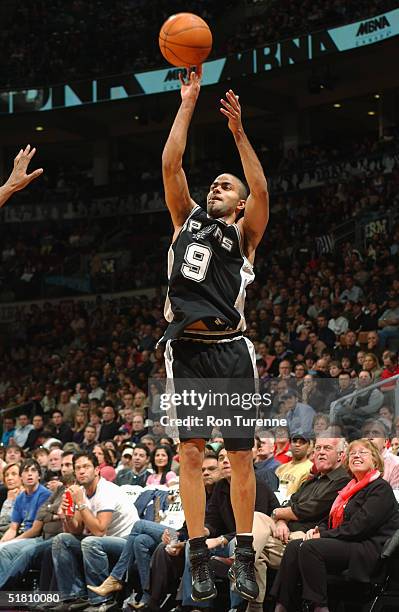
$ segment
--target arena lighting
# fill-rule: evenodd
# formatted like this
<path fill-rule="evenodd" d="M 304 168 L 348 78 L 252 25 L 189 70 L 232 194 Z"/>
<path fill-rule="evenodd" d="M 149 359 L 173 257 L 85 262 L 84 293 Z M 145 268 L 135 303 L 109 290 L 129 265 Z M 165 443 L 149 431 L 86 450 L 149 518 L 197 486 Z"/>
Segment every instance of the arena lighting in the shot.
<path fill-rule="evenodd" d="M 39 125 L 35 127 L 35 131 L 40 132 L 44 131 L 44 127 L 40 125 Z"/>
<path fill-rule="evenodd" d="M 140 119 L 139 115 L 134 115 L 134 120 L 138 121 Z"/>
<path fill-rule="evenodd" d="M 374 98 L 376 99 L 380 99 L 381 95 L 380 97 L 380 94 L 376 93 L 375 95 L 374 93 Z"/>
<path fill-rule="evenodd" d="M 343 106 L 339 103 L 335 103 L 333 106 L 333 107 L 338 109 L 342 107 Z"/>
<path fill-rule="evenodd" d="M 371 110 L 366 113 L 370 116 L 375 116 L 376 114 L 376 112 Z"/>

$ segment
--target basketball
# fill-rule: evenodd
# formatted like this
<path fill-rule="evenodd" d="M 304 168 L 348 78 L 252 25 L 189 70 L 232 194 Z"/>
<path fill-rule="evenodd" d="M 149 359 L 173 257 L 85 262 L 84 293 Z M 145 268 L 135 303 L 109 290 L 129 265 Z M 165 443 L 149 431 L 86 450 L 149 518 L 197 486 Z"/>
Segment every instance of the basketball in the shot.
<path fill-rule="evenodd" d="M 165 59 L 172 65 L 188 67 L 201 65 L 208 56 L 212 47 L 212 34 L 208 25 L 201 17 L 191 13 L 178 13 L 168 18 L 161 28 L 159 35 L 159 44 L 161 52 Z"/>

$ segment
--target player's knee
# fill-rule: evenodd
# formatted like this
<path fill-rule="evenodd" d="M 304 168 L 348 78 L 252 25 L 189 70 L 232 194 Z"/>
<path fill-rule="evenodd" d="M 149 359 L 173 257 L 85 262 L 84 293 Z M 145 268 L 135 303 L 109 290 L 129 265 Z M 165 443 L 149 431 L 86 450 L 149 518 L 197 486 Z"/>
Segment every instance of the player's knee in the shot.
<path fill-rule="evenodd" d="M 201 468 L 204 454 L 205 440 L 192 440 L 190 441 L 181 443 L 180 448 L 180 462 L 182 466 L 194 468 Z"/>

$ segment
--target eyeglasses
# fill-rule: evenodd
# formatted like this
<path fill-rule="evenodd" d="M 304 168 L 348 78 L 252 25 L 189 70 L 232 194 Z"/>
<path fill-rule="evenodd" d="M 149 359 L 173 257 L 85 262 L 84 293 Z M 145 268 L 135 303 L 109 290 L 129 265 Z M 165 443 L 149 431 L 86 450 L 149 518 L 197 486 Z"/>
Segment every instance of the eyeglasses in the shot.
<path fill-rule="evenodd" d="M 354 457 L 358 455 L 363 456 L 361 457 L 371 454 L 371 451 L 367 450 L 357 450 L 349 452 L 349 456 L 350 458 Z"/>

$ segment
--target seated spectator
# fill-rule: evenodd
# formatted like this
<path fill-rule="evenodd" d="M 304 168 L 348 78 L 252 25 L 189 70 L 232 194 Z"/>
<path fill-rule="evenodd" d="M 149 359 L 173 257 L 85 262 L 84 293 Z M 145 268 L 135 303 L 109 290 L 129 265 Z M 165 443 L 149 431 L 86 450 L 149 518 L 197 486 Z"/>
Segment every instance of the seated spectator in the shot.
<path fill-rule="evenodd" d="M 341 339 L 341 346 L 337 346 L 334 352 L 334 359 L 342 361 L 343 357 L 349 359 L 350 365 L 355 362 L 357 354 L 359 347 L 357 344 L 357 337 L 356 333 L 349 329 L 345 334 L 343 343 Z M 342 364 L 343 369 L 347 369 L 348 366 L 345 366 Z"/>
<path fill-rule="evenodd" d="M 117 420 L 118 416 L 117 412 L 112 402 L 106 402 L 102 411 L 102 422 L 99 433 L 98 440 L 101 443 L 111 439 L 118 434 L 120 426 Z"/>
<path fill-rule="evenodd" d="M 14 437 L 15 431 L 15 418 L 11 416 L 4 416 L 2 422 L 2 430 L 3 432 L 1 438 L 1 445 L 8 446 L 10 439 Z"/>
<path fill-rule="evenodd" d="M 367 337 L 367 343 L 366 348 L 367 352 L 372 353 L 377 356 L 378 359 L 381 359 L 383 354 L 384 350 L 377 331 L 369 331 Z"/>
<path fill-rule="evenodd" d="M 276 474 L 280 481 L 280 485 L 285 485 L 287 498 L 297 491 L 301 485 L 305 482 L 309 475 L 313 465 L 308 458 L 308 454 L 310 446 L 310 439 L 309 434 L 298 432 L 291 435 L 290 442 L 290 448 L 292 456 L 292 461 L 281 466 L 276 470 Z"/>
<path fill-rule="evenodd" d="M 126 468 L 118 472 L 115 482 L 118 485 L 136 485 L 144 487 L 151 472 L 148 468 L 148 465 L 150 457 L 150 452 L 147 446 L 143 444 L 138 444 L 133 448 L 132 459 L 132 467 Z M 123 451 L 122 452 L 122 459 L 123 457 Z"/>
<path fill-rule="evenodd" d="M 260 432 L 262 436 L 262 440 L 255 434 L 254 445 L 252 451 L 253 456 L 255 473 L 259 479 L 264 481 L 271 489 L 273 491 L 277 491 L 279 487 L 279 480 L 275 473 L 276 466 L 282 465 L 274 459 L 274 449 L 272 452 L 271 448 L 274 448 L 274 437 L 272 432 L 265 431 L 267 432 Z M 267 454 L 267 447 L 269 447 L 269 450 Z"/>
<path fill-rule="evenodd" d="M 277 380 L 287 380 L 288 384 L 290 384 L 290 381 L 296 377 L 292 371 L 292 366 L 291 362 L 287 359 L 283 359 L 285 360 L 280 361 L 278 368 L 279 373 L 277 377 Z"/>
<path fill-rule="evenodd" d="M 317 412 L 326 412 L 329 408 L 329 399 L 326 392 L 327 390 L 327 384 L 323 380 L 319 379 L 314 375 L 308 373 L 305 375 L 303 384 L 301 401 L 310 406 Z"/>
<path fill-rule="evenodd" d="M 327 345 L 322 341 L 320 339 L 315 331 L 310 331 L 309 336 L 309 342 L 305 350 L 305 354 L 310 353 L 317 355 L 319 359 L 322 355 L 323 350 L 327 348 Z"/>
<path fill-rule="evenodd" d="M 132 425 L 131 432 L 130 441 L 135 444 L 139 443 L 143 437 L 148 433 L 148 428 L 146 428 L 144 424 L 145 420 L 143 414 L 139 412 L 134 412 L 133 415 Z"/>
<path fill-rule="evenodd" d="M 33 428 L 33 426 L 30 422 L 28 414 L 22 413 L 17 417 L 17 425 L 15 429 L 14 436 L 13 436 L 15 443 L 21 447 L 24 447 L 30 432 Z"/>
<path fill-rule="evenodd" d="M 7 495 L 1 506 L 0 517 L 0 534 L 3 535 L 10 525 L 15 499 L 23 490 L 22 480 L 19 471 L 19 465 L 10 462 L 3 470 L 3 481 L 7 491 Z"/>
<path fill-rule="evenodd" d="M 100 408 L 98 407 L 93 407 L 95 408 L 90 408 L 89 413 L 89 424 L 94 427 L 95 427 L 96 433 L 95 440 L 98 441 L 102 425 L 102 412 Z"/>
<path fill-rule="evenodd" d="M 68 505 L 64 497 L 61 508 L 64 514 L 65 533 L 58 534 L 52 541 L 52 551 L 54 568 L 62 605 L 56 608 L 68 612 L 75 605 L 97 606 L 107 602 L 107 598 L 95 594 L 91 591 L 87 591 L 86 585 L 102 581 L 109 575 L 109 563 L 108 556 L 117 557 L 123 549 L 126 540 L 138 518 L 137 510 L 127 495 L 117 486 L 101 477 L 96 456 L 90 453 L 81 452 L 74 456 L 73 461 L 77 485 L 70 487 L 75 507 L 74 516 L 65 514 Z M 92 535 L 81 538 L 89 531 Z M 108 609 L 108 604 L 103 608 Z"/>
<path fill-rule="evenodd" d="M 366 353 L 364 358 L 363 365 L 362 369 L 368 371 L 371 375 L 373 382 L 377 382 L 379 379 L 382 371 L 377 356 L 372 353 Z"/>
<path fill-rule="evenodd" d="M 96 444 L 96 429 L 95 425 L 87 424 L 84 430 L 84 434 L 82 442 L 80 445 L 81 449 L 87 452 L 92 452 Z"/>
<path fill-rule="evenodd" d="M 360 286 L 355 285 L 353 277 L 351 275 L 347 275 L 344 280 L 345 286 L 345 290 L 340 294 L 339 299 L 341 303 L 354 302 L 358 302 L 364 300 L 364 294 Z"/>
<path fill-rule="evenodd" d="M 389 348 L 387 344 L 392 341 L 399 341 L 399 302 L 398 297 L 395 293 L 391 292 L 388 298 L 388 308 L 383 313 L 379 319 L 378 324 L 380 330 L 378 334 L 381 344 L 381 349 Z"/>
<path fill-rule="evenodd" d="M 399 488 L 399 458 L 392 453 L 388 447 L 390 440 L 389 431 L 384 422 L 380 419 L 370 419 L 364 423 L 362 431 L 362 437 L 370 440 L 377 448 L 384 462 L 384 467 L 382 477 L 390 484 L 393 489 L 398 490 Z"/>
<path fill-rule="evenodd" d="M 32 418 L 33 429 L 29 433 L 23 448 L 26 450 L 34 451 L 38 447 L 43 444 L 45 440 L 44 423 L 43 416 L 37 414 Z"/>
<path fill-rule="evenodd" d="M 325 344 L 328 348 L 333 349 L 335 345 L 336 341 L 336 335 L 333 330 L 329 326 L 329 322 L 327 316 L 322 312 L 317 315 L 317 333 L 319 340 Z"/>
<path fill-rule="evenodd" d="M 89 399 L 90 400 L 94 398 L 99 400 L 101 402 L 104 398 L 105 394 L 104 389 L 101 388 L 99 384 L 99 379 L 97 374 L 93 373 L 92 373 L 89 379 L 90 390 L 88 395 Z"/>
<path fill-rule="evenodd" d="M 347 570 L 349 579 L 368 582 L 378 563 L 385 542 L 399 527 L 399 510 L 391 488 L 382 478 L 383 462 L 379 452 L 369 440 L 361 439 L 352 442 L 349 447 L 349 470 L 353 478 L 339 493 L 331 508 L 328 521 L 310 529 L 303 540 L 289 542 L 282 560 L 279 572 L 273 585 L 272 592 L 277 601 L 276 612 L 285 612 L 297 608 L 301 598 L 313 605 L 315 610 L 327 610 L 327 572 L 335 573 Z M 298 591 L 298 585 L 301 581 L 301 591 Z"/>
<path fill-rule="evenodd" d="M 72 441 L 73 434 L 71 429 L 68 424 L 64 423 L 64 419 L 63 414 L 61 410 L 56 409 L 52 412 L 50 424 L 46 427 L 51 434 L 62 442 L 62 445 Z"/>
<path fill-rule="evenodd" d="M 299 402 L 296 391 L 292 390 L 288 390 L 281 398 L 283 402 L 281 414 L 286 418 L 290 433 L 297 431 L 301 431 L 310 433 L 312 430 L 312 425 L 315 412 L 312 407 L 305 403 Z"/>
<path fill-rule="evenodd" d="M 122 448 L 121 453 L 120 460 L 115 469 L 117 476 L 121 471 L 126 470 L 131 470 L 133 466 L 133 450 L 134 450 L 132 446 L 127 445 Z"/>
<path fill-rule="evenodd" d="M 399 374 L 398 358 L 397 354 L 391 351 L 384 351 L 382 358 L 384 367 L 381 372 L 380 376 L 380 380 L 385 380 Z M 380 388 L 383 392 L 390 391 L 394 389 L 397 381 L 390 384 L 384 385 Z"/>
<path fill-rule="evenodd" d="M 384 399 L 382 392 L 377 388 L 370 390 L 366 389 L 372 384 L 371 374 L 364 370 L 359 373 L 357 389 L 360 393 L 348 400 L 342 399 L 338 408 L 336 407 L 336 415 L 338 422 L 342 424 L 346 431 L 347 437 L 350 441 L 358 436 L 364 422 L 367 418 L 376 417 L 381 406 L 382 406 Z"/>
<path fill-rule="evenodd" d="M 84 439 L 85 429 L 87 425 L 87 417 L 86 413 L 82 410 L 78 409 L 75 414 L 74 423 L 72 429 L 72 441 L 80 445 Z"/>
<path fill-rule="evenodd" d="M 2 587 L 8 579 L 10 568 L 19 554 L 29 546 L 35 546 L 35 539 L 38 534 L 33 525 L 39 508 L 51 495 L 50 491 L 44 487 L 39 483 L 40 475 L 40 467 L 36 460 L 32 459 L 26 459 L 19 467 L 19 473 L 22 479 L 23 491 L 16 497 L 11 517 L 11 524 L 3 535 L 0 541 L 0 587 Z M 20 528 L 23 531 L 19 534 Z"/>
<path fill-rule="evenodd" d="M 93 454 L 97 457 L 99 472 L 101 477 L 110 482 L 114 482 L 116 478 L 116 473 L 113 464 L 112 458 L 109 449 L 103 444 L 96 444 L 93 450 Z"/>
<path fill-rule="evenodd" d="M 342 306 L 338 304 L 333 304 L 331 310 L 331 317 L 328 324 L 329 329 L 334 333 L 337 338 L 346 333 L 348 329 L 348 320 L 343 314 L 342 310 Z"/>
<path fill-rule="evenodd" d="M 165 445 L 161 446 L 157 446 L 151 454 L 150 462 L 154 473 L 147 478 L 146 485 L 156 485 L 158 484 L 171 486 L 177 482 L 178 478 L 175 472 L 171 471 L 171 467 L 173 459 L 173 453 L 170 447 Z"/>

